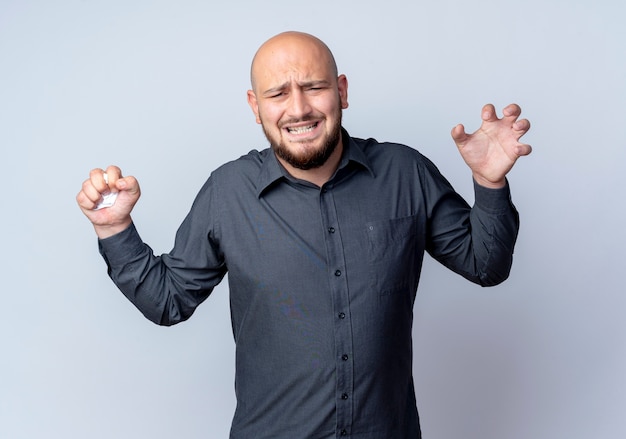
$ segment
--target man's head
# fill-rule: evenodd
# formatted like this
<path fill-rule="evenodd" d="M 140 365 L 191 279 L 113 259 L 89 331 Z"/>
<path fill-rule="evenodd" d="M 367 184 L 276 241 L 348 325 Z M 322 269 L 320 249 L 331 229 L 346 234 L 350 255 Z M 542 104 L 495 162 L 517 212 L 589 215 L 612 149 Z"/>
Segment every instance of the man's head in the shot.
<path fill-rule="evenodd" d="M 286 32 L 273 37 L 262 45 L 257 52 L 252 62 L 251 73 L 252 90 L 248 90 L 248 102 L 256 117 L 256 122 L 262 124 L 266 136 L 281 162 L 295 168 L 303 170 L 318 168 L 324 165 L 331 156 L 341 152 L 341 125 L 342 109 L 348 108 L 347 95 L 347 78 L 343 75 L 338 75 L 334 57 L 326 45 L 317 38 L 307 34 L 295 32 Z"/>

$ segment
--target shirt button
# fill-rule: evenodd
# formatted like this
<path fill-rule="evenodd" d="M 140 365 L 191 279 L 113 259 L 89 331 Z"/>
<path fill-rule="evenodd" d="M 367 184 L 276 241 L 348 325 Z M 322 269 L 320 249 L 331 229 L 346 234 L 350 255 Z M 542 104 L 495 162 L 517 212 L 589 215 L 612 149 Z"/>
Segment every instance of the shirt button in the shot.
<path fill-rule="evenodd" d="M 342 275 L 340 274 L 342 274 L 340 270 L 336 270 L 334 274 L 336 275 L 334 276 L 338 276 L 338 277 Z"/>
<path fill-rule="evenodd" d="M 338 317 L 341 319 L 345 319 L 346 316 L 345 313 L 341 312 L 338 315 Z"/>
<path fill-rule="evenodd" d="M 342 436 L 346 436 L 347 434 L 347 430 L 344 429 L 340 431 L 340 435 Z"/>
<path fill-rule="evenodd" d="M 335 233 L 335 228 L 333 227 L 329 227 L 328 230 L 329 233 Z"/>
<path fill-rule="evenodd" d="M 350 357 L 346 354 L 343 354 L 345 355 L 341 355 L 343 356 L 341 357 L 343 361 L 347 361 L 349 358 Z"/>
<path fill-rule="evenodd" d="M 348 394 L 344 393 L 341 395 L 341 399 L 343 400 L 347 400 L 348 398 Z"/>

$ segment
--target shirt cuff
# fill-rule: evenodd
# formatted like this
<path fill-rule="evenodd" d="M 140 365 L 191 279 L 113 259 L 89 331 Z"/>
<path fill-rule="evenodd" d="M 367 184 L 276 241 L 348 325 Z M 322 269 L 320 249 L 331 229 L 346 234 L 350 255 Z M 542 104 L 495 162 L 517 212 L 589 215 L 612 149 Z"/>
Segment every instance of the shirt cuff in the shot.
<path fill-rule="evenodd" d="M 133 223 L 130 226 L 121 232 L 110 237 L 98 240 L 99 251 L 109 266 L 121 266 L 129 261 L 133 260 L 145 250 L 144 244 Z"/>
<path fill-rule="evenodd" d="M 480 185 L 474 179 L 475 205 L 485 211 L 492 214 L 500 214 L 509 211 L 513 208 L 508 180 L 507 181 L 504 187 L 497 189 L 488 188 Z"/>

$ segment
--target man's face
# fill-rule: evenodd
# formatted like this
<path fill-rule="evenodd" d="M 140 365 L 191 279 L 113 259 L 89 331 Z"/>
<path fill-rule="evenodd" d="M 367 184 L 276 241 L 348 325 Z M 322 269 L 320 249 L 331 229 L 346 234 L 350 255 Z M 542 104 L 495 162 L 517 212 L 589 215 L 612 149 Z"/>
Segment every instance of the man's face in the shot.
<path fill-rule="evenodd" d="M 264 52 L 259 52 L 253 68 L 253 90 L 248 92 L 248 101 L 255 114 L 257 122 L 262 124 L 264 132 L 277 156 L 295 168 L 306 170 L 322 166 L 334 151 L 341 139 L 341 123 L 342 109 L 347 107 L 347 81 L 344 75 L 337 77 L 334 65 L 325 49 L 307 41 L 288 41 L 281 44 L 276 44 Z"/>

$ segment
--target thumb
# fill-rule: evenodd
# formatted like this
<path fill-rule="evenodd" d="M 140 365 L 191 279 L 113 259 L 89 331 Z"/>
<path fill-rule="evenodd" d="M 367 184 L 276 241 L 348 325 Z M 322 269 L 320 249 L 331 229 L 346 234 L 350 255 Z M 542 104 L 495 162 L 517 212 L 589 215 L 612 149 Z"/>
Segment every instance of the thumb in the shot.
<path fill-rule="evenodd" d="M 115 187 L 120 191 L 126 191 L 129 195 L 133 195 L 139 193 L 140 189 L 137 181 L 132 175 L 127 177 L 119 178 L 115 183 Z"/>
<path fill-rule="evenodd" d="M 140 187 L 138 182 L 132 175 L 118 179 L 115 183 L 115 187 L 118 191 L 119 195 L 116 204 L 123 210 L 131 211 L 141 195 Z"/>
<path fill-rule="evenodd" d="M 458 124 L 452 129 L 451 134 L 451 135 L 457 146 L 461 146 L 464 142 L 465 143 L 468 138 L 468 136 L 463 125 L 462 124 Z"/>

